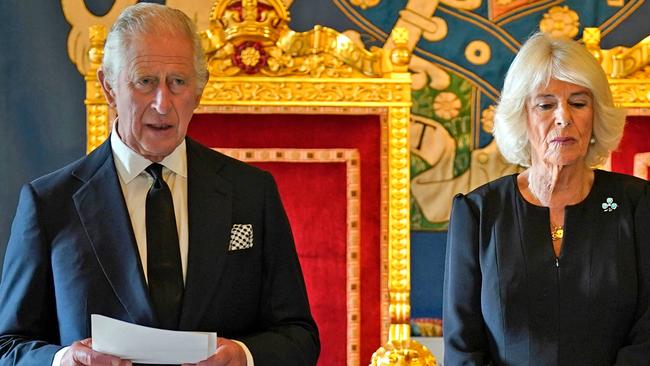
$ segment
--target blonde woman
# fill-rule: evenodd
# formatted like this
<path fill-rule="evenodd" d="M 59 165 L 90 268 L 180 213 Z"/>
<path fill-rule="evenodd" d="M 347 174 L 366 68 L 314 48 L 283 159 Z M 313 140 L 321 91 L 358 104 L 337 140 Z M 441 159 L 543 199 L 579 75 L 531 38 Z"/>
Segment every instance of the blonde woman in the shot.
<path fill-rule="evenodd" d="M 495 180 L 466 195 L 459 195 L 454 198 L 447 248 L 443 309 L 446 365 L 650 365 L 650 184 L 638 178 L 594 169 L 619 144 L 624 124 L 624 114 L 614 107 L 606 78 L 599 64 L 583 46 L 575 42 L 536 34 L 525 43 L 509 69 L 495 117 L 495 138 L 502 154 L 510 161 L 528 167 L 524 172 Z"/>

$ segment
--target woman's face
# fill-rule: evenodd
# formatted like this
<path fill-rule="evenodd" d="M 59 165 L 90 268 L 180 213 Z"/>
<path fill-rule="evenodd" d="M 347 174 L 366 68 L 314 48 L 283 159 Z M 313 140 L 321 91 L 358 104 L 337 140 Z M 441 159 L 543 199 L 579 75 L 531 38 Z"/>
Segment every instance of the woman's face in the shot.
<path fill-rule="evenodd" d="M 592 134 L 593 118 L 593 97 L 589 89 L 572 83 L 551 79 L 548 85 L 533 92 L 528 98 L 526 107 L 527 113 L 527 127 L 528 137 L 531 144 L 531 165 L 541 164 L 548 165 L 560 165 L 564 166 L 579 163 L 584 163 Z"/>

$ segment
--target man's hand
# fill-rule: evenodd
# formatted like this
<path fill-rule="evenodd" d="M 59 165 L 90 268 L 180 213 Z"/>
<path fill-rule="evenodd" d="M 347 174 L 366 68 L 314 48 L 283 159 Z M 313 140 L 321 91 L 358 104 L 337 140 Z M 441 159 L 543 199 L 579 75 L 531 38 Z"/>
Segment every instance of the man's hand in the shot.
<path fill-rule="evenodd" d="M 197 366 L 246 366 L 247 364 L 245 352 L 240 345 L 228 339 L 218 337 L 217 342 L 218 346 L 215 353 L 209 358 L 194 365 Z M 192 364 L 185 364 L 182 366 L 188 366 Z"/>
<path fill-rule="evenodd" d="M 89 365 L 96 366 L 130 366 L 132 365 L 131 361 L 121 359 L 117 357 L 100 353 L 92 350 L 92 338 L 88 338 L 83 340 L 74 342 L 62 357 L 60 365 L 63 366 Z"/>

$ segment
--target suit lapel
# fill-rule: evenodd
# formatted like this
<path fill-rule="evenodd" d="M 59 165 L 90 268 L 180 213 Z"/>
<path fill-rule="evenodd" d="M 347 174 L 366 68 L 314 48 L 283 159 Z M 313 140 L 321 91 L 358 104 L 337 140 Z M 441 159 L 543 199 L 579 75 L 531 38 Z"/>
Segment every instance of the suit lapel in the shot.
<path fill-rule="evenodd" d="M 80 220 L 87 234 L 101 268 L 110 283 L 112 288 L 134 323 L 152 326 L 156 323 L 149 297 L 131 225 L 114 164 L 109 140 L 89 156 L 86 163 L 72 174 L 86 182 L 73 197 Z"/>
<path fill-rule="evenodd" d="M 187 138 L 188 174 L 188 207 L 189 241 L 187 272 L 183 306 L 180 323 L 180 329 L 198 329 L 202 317 L 212 300 L 224 269 L 224 264 L 230 236 L 230 230 L 232 223 L 232 185 L 217 174 L 224 163 L 214 158 L 213 153 L 206 153 L 205 148 Z"/>

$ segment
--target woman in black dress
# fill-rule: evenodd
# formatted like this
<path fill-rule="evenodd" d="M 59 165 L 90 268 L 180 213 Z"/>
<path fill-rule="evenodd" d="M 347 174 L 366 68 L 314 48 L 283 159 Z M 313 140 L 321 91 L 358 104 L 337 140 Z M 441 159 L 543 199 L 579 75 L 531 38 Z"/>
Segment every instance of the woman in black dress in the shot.
<path fill-rule="evenodd" d="M 508 71 L 495 117 L 495 138 L 501 152 L 509 161 L 528 167 L 524 172 L 495 180 L 466 195 L 459 194 L 454 199 L 448 238 L 444 290 L 443 321 L 445 344 L 445 366 L 466 365 L 650 365 L 650 184 L 642 179 L 595 169 L 619 143 L 624 125 L 624 113 L 614 107 L 606 77 L 596 59 L 580 44 L 537 33 L 524 44 Z"/>

